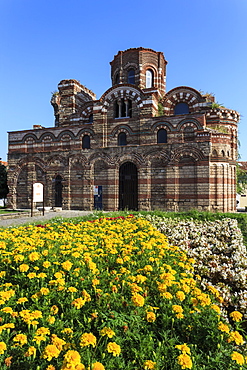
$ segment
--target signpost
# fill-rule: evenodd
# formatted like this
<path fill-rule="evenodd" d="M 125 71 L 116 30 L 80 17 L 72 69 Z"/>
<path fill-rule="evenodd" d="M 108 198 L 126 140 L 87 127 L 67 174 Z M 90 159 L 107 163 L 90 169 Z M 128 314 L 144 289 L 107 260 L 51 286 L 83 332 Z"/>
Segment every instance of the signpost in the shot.
<path fill-rule="evenodd" d="M 44 215 L 44 185 L 41 183 L 34 183 L 32 187 L 32 196 L 31 213 L 31 217 L 33 217 L 33 207 L 34 203 L 38 202 L 42 202 L 43 204 L 42 210 L 43 212 L 43 217 Z"/>

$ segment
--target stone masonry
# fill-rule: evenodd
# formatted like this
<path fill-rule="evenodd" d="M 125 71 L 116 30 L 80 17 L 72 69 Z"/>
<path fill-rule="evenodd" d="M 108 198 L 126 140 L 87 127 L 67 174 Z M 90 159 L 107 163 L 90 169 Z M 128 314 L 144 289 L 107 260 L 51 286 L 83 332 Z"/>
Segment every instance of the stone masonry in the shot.
<path fill-rule="evenodd" d="M 54 93 L 51 100 L 55 116 L 55 126 L 47 128 L 35 125 L 31 130 L 9 132 L 8 175 L 10 192 L 8 198 L 8 204 L 13 208 L 30 208 L 32 183 L 43 182 L 45 193 L 45 206 L 76 210 L 91 210 L 96 208 L 97 192 L 101 186 L 100 208 L 111 211 L 121 209 L 152 210 L 157 209 L 171 211 L 194 209 L 229 212 L 236 211 L 236 170 L 237 148 L 237 124 L 240 116 L 236 111 L 217 106 L 212 95 L 203 95 L 192 87 L 181 86 L 166 92 L 166 62 L 163 53 L 140 47 L 118 52 L 111 63 L 111 72 L 112 86 L 97 100 L 95 94 L 75 80 L 62 80 L 58 86 L 58 92 Z"/>

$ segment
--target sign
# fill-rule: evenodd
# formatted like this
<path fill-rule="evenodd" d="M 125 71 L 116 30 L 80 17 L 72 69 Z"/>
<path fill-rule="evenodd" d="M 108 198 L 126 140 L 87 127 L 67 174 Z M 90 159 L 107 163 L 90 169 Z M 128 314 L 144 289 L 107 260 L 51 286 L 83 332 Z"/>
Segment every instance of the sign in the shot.
<path fill-rule="evenodd" d="M 98 195 L 98 186 L 94 186 L 94 196 Z"/>
<path fill-rule="evenodd" d="M 43 184 L 41 183 L 34 183 L 33 186 L 33 202 L 43 202 Z"/>

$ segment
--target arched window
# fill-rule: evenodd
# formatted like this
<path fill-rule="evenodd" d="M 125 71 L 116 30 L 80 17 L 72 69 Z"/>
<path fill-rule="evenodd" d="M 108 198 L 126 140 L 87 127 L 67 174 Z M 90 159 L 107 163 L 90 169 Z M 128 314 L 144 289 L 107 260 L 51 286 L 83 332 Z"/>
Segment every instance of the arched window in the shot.
<path fill-rule="evenodd" d="M 85 135 L 82 140 L 82 148 L 85 149 L 90 149 L 90 137 L 89 135 Z"/>
<path fill-rule="evenodd" d="M 130 99 L 126 99 L 122 98 L 120 99 L 115 101 L 115 118 L 119 118 L 132 117 L 132 102 Z"/>
<path fill-rule="evenodd" d="M 119 132 L 118 139 L 118 144 L 119 146 L 123 146 L 127 145 L 127 140 L 126 133 L 122 132 L 120 134 Z"/>
<path fill-rule="evenodd" d="M 157 141 L 158 145 L 160 143 L 167 143 L 167 131 L 165 129 L 161 128 L 157 133 Z"/>
<path fill-rule="evenodd" d="M 153 71 L 149 69 L 146 72 L 146 88 L 150 88 L 153 87 Z"/>
<path fill-rule="evenodd" d="M 120 77 L 118 72 L 115 77 L 115 84 L 119 84 L 120 82 Z"/>
<path fill-rule="evenodd" d="M 89 124 L 93 123 L 93 114 L 90 114 L 89 116 L 88 123 L 91 123 Z"/>
<path fill-rule="evenodd" d="M 131 84 L 135 84 L 135 73 L 134 69 L 130 69 L 128 73 L 128 83 Z"/>
<path fill-rule="evenodd" d="M 183 102 L 176 104 L 176 105 L 174 109 L 174 114 L 176 115 L 189 114 L 189 107 L 187 103 L 184 103 Z"/>

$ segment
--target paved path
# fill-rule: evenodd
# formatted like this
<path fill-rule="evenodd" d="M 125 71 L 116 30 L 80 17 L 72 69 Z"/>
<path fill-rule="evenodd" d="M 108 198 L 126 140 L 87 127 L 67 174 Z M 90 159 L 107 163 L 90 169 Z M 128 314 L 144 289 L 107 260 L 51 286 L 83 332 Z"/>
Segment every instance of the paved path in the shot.
<path fill-rule="evenodd" d="M 40 214 L 36 214 L 32 217 L 29 215 L 18 216 L 18 218 L 13 214 L 14 215 L 12 216 L 16 218 L 1 219 L 1 215 L 0 218 L 0 227 L 9 227 L 24 224 L 42 222 L 57 217 L 61 218 L 62 217 L 67 218 L 84 216 L 94 212 L 87 211 L 67 210 L 63 210 L 61 211 L 54 212 L 54 211 L 45 212 L 44 217 L 41 212 Z"/>

